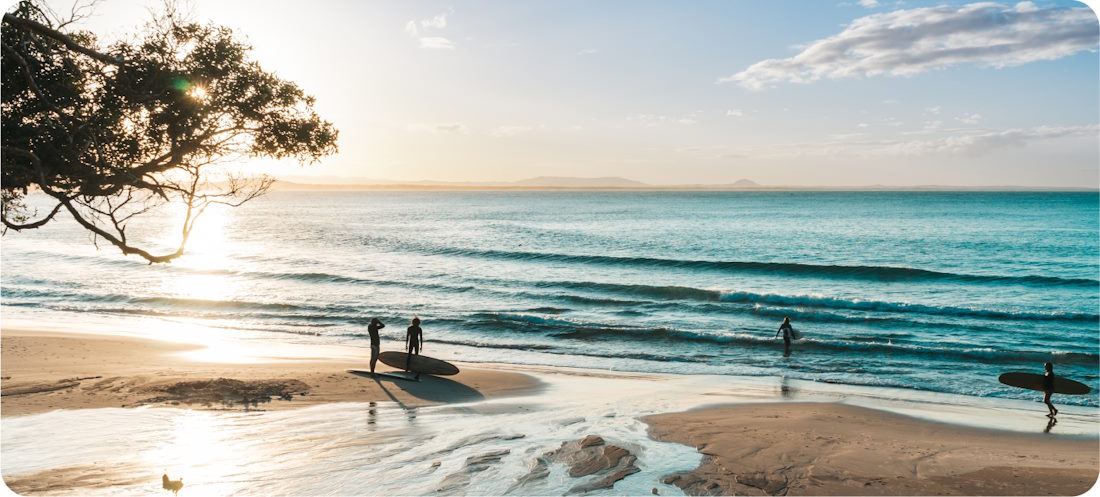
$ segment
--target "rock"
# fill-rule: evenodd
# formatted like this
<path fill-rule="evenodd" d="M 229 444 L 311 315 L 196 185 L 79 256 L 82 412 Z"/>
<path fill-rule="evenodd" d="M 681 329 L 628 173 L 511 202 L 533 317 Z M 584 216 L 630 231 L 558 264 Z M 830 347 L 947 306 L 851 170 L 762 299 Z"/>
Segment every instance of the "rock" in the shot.
<path fill-rule="evenodd" d="M 562 463 L 569 466 L 568 472 L 571 477 L 578 478 L 593 475 L 600 476 L 594 480 L 576 485 L 570 489 L 569 493 L 583 493 L 600 489 L 612 488 L 616 482 L 641 470 L 635 465 L 636 457 L 624 448 L 613 445 L 607 445 L 602 436 L 590 435 L 582 439 L 563 443 L 559 449 L 545 454 L 545 458 L 551 462 Z"/>

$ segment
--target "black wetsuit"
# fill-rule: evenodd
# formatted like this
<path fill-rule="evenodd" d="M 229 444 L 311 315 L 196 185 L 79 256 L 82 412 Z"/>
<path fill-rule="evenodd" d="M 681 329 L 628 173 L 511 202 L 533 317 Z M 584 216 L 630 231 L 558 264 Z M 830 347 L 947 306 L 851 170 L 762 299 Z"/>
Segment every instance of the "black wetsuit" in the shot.
<path fill-rule="evenodd" d="M 1054 374 L 1049 372 L 1044 375 L 1043 382 L 1043 391 L 1046 393 L 1053 393 L 1054 385 Z"/>
<path fill-rule="evenodd" d="M 386 326 L 380 322 L 376 324 L 372 322 L 372 323 L 368 325 L 368 331 L 370 339 L 370 346 L 374 349 L 378 349 L 380 346 L 380 341 L 379 330 Z"/>
<path fill-rule="evenodd" d="M 408 353 L 414 355 L 418 355 L 422 344 L 422 329 L 418 326 L 409 326 L 407 330 L 407 339 Z"/>
<path fill-rule="evenodd" d="M 789 324 L 783 324 L 780 328 L 781 331 L 783 331 L 783 338 L 785 343 L 785 347 L 790 348 L 792 326 Z"/>

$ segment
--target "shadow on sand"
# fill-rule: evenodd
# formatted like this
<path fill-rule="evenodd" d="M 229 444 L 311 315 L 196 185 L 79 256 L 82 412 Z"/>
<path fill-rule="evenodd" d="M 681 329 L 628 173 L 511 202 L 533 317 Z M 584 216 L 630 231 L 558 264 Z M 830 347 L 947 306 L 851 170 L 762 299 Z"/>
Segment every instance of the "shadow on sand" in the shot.
<path fill-rule="evenodd" d="M 372 376 L 368 373 L 354 371 L 350 374 L 374 380 L 378 384 L 391 400 L 400 403 L 396 397 L 391 393 L 387 385 L 391 385 L 411 396 L 424 401 L 443 403 L 450 402 L 466 402 L 482 400 L 486 397 L 482 393 L 471 387 L 453 380 L 430 375 L 422 375 L 419 382 L 398 380 L 384 376 Z"/>

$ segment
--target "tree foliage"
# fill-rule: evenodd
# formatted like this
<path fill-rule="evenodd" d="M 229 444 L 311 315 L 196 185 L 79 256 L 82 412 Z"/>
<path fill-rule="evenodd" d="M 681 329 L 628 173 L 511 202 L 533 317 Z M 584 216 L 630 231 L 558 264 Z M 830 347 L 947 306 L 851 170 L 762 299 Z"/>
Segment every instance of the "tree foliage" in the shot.
<path fill-rule="evenodd" d="M 227 164 L 252 157 L 292 158 L 310 164 L 336 151 L 337 130 L 313 111 L 314 99 L 292 82 L 282 80 L 248 58 L 251 47 L 239 40 L 229 28 L 183 21 L 173 10 L 157 17 L 133 40 L 119 41 L 102 48 L 93 33 L 67 30 L 72 19 L 62 21 L 36 2 L 24 0 L 2 18 L 2 44 L 0 184 L 4 230 L 34 229 L 51 221 L 63 209 L 94 236 L 118 247 L 125 254 L 136 254 L 151 262 L 168 262 L 182 255 L 195 221 L 212 203 L 237 206 L 266 192 L 273 180 L 266 176 L 244 176 L 228 172 Z M 171 201 L 185 206 L 179 247 L 172 253 L 154 254 L 131 243 L 126 228 L 133 219 Z M 35 190 L 47 194 L 53 205 L 47 214 L 30 210 L 25 195 Z"/>

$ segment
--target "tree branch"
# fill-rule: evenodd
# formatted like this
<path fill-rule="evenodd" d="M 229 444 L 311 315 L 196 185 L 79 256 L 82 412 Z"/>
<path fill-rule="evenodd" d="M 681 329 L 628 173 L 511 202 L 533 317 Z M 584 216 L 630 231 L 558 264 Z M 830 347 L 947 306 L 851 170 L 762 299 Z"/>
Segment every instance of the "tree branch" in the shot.
<path fill-rule="evenodd" d="M 63 44 L 71 50 L 80 53 L 107 64 L 118 66 L 125 66 L 125 60 L 101 53 L 81 45 L 68 36 L 54 29 L 35 21 L 18 17 L 6 12 L 3 16 L 3 21 L 26 31 L 34 32 L 53 39 Z"/>

